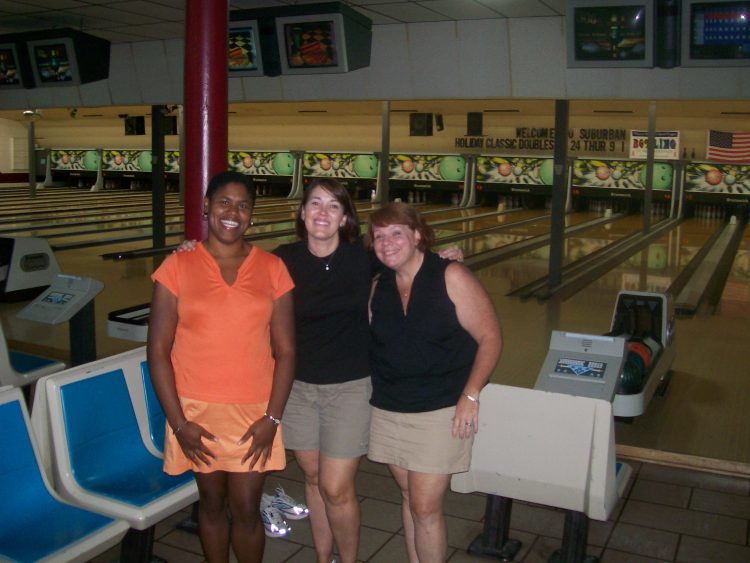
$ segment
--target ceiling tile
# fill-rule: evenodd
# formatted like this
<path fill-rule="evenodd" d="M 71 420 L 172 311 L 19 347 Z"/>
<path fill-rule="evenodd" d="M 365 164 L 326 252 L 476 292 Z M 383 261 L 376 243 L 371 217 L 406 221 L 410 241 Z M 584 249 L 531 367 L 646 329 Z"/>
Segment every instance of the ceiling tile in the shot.
<path fill-rule="evenodd" d="M 484 19 L 489 19 L 501 17 L 500 14 L 481 4 L 475 0 L 424 0 L 419 2 L 420 5 L 455 20 Z"/>
<path fill-rule="evenodd" d="M 476 0 L 489 8 L 507 17 L 525 17 L 548 16 L 558 15 L 557 12 L 547 5 L 545 1 L 533 0 Z"/>
<path fill-rule="evenodd" d="M 394 19 L 399 22 L 408 23 L 439 21 L 444 21 L 449 19 L 448 17 L 428 9 L 419 4 L 407 2 L 400 2 L 398 3 L 393 3 L 374 5 L 370 6 L 371 10 Z"/>

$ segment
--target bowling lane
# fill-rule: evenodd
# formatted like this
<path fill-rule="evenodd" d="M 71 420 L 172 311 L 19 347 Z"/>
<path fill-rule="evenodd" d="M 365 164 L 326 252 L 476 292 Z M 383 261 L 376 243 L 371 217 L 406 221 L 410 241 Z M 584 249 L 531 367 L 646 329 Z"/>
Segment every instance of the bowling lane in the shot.
<path fill-rule="evenodd" d="M 750 317 L 750 229 L 746 229 L 744 235 L 737 252 L 720 300 L 718 313 L 722 316 L 737 317 Z"/>
<path fill-rule="evenodd" d="M 470 233 L 482 229 L 498 226 L 497 231 L 483 234 L 478 234 L 451 244 L 456 244 L 460 246 L 466 256 L 468 256 L 548 234 L 550 230 L 550 218 L 548 210 L 536 209 L 524 210 L 484 218 L 454 227 L 450 225 L 438 227 L 437 232 L 438 238 L 464 232 Z M 587 212 L 566 214 L 565 223 L 566 227 L 574 226 L 597 218 L 598 214 Z"/>
<path fill-rule="evenodd" d="M 748 451 L 750 432 L 746 423 L 750 405 L 746 372 L 737 366 L 747 366 L 747 328 L 750 317 L 750 238 L 746 233 L 736 258 L 719 314 L 698 316 L 691 319 L 676 319 L 675 330 L 676 357 L 672 366 L 673 376 L 665 397 L 655 396 L 643 414 L 632 425 L 617 423 L 616 442 L 623 447 L 652 449 L 719 459 L 732 459 L 732 452 Z M 547 273 L 548 258 L 542 249 L 478 271 L 478 276 L 490 293 L 501 320 L 513 319 L 504 323 L 504 353 L 491 381 L 524 387 L 533 387 L 548 349 L 552 329 L 591 334 L 603 334 L 609 330 L 617 294 L 620 290 L 665 291 L 716 230 L 722 227 L 722 222 L 694 219 L 685 221 L 566 301 L 524 301 L 504 295 L 511 290 Z M 565 246 L 567 261 L 604 245 L 605 234 L 598 228 L 588 233 L 570 237 Z M 623 227 L 640 228 L 641 217 L 634 216 L 621 223 Z M 727 393 L 726 389 L 737 389 L 738 393 Z"/>

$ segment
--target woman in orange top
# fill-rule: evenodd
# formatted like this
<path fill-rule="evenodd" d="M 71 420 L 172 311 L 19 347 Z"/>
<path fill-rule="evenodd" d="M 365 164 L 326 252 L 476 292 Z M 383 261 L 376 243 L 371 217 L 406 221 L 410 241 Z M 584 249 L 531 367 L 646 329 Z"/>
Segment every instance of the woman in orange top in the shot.
<path fill-rule="evenodd" d="M 285 468 L 285 457 L 279 425 L 294 376 L 294 326 L 292 296 L 293 283 L 281 259 L 247 243 L 243 236 L 250 224 L 255 191 L 247 175 L 225 171 L 211 179 L 204 201 L 204 216 L 208 222 L 208 237 L 193 253 L 171 254 L 153 275 L 154 283 L 148 340 L 148 362 L 154 386 L 167 418 L 164 471 L 171 474 L 194 470 L 199 491 L 199 535 L 208 562 L 228 561 L 230 541 L 238 561 L 262 561 L 265 535 L 258 511 L 266 472 Z"/>

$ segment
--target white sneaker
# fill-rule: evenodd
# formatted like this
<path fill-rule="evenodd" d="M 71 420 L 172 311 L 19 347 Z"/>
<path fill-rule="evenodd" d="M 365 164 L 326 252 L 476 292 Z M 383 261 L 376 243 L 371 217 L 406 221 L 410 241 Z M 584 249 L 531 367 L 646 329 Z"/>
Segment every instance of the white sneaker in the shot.
<path fill-rule="evenodd" d="M 306 505 L 296 502 L 293 498 L 286 494 L 283 488 L 279 486 L 275 489 L 275 494 L 272 498 L 270 495 L 263 495 L 265 501 L 266 496 L 271 498 L 269 505 L 281 512 L 285 518 L 292 520 L 297 520 L 306 518 L 309 514 L 309 510 Z"/>
<path fill-rule="evenodd" d="M 277 509 L 270 505 L 270 502 L 265 497 L 273 498 L 264 494 L 261 502 L 260 511 L 262 520 L 265 530 L 265 535 L 269 537 L 285 537 L 290 534 L 291 528 L 284 519 L 283 514 Z"/>

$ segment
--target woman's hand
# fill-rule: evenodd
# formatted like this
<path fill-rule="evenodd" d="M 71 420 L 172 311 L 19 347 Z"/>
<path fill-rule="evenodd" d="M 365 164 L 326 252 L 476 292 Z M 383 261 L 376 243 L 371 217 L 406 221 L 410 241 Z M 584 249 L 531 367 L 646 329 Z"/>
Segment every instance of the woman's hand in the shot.
<path fill-rule="evenodd" d="M 460 439 L 469 438 L 474 433 L 478 433 L 478 424 L 479 402 L 468 399 L 463 393 L 456 406 L 456 411 L 453 419 L 452 436 L 462 438 Z"/>
<path fill-rule="evenodd" d="M 260 461 L 260 470 L 263 470 L 271 454 L 273 443 L 277 429 L 277 424 L 267 416 L 265 415 L 253 423 L 239 441 L 240 446 L 252 438 L 251 444 L 241 463 L 245 463 L 248 459 L 250 460 L 249 469 L 254 468 L 257 462 Z"/>
<path fill-rule="evenodd" d="M 201 426 L 195 423 L 187 421 L 181 425 L 175 435 L 186 457 L 197 465 L 200 463 L 210 466 L 211 464 L 210 460 L 215 458 L 214 453 L 203 443 L 203 438 L 214 442 L 218 441 L 216 437 Z"/>
<path fill-rule="evenodd" d="M 439 250 L 438 253 L 441 258 L 450 260 L 454 261 L 463 262 L 464 256 L 462 249 L 456 245 L 452 245 Z"/>
<path fill-rule="evenodd" d="M 191 252 L 195 250 L 197 246 L 198 242 L 197 240 L 184 240 L 172 253 L 187 252 Z"/>

